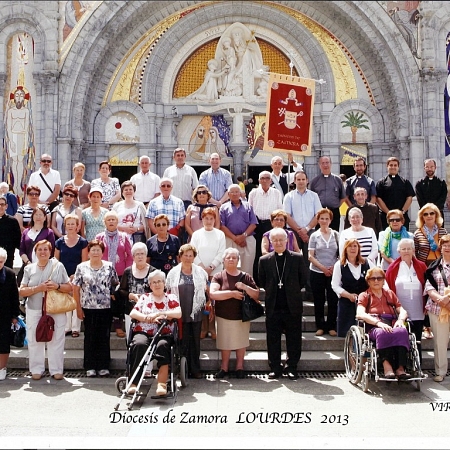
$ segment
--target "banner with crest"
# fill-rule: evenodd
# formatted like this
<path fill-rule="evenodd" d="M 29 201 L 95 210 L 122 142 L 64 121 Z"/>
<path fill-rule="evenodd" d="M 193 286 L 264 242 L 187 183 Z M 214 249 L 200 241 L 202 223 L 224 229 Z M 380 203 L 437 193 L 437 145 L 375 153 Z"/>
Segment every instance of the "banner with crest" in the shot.
<path fill-rule="evenodd" d="M 269 78 L 266 117 L 266 128 L 264 146 L 264 151 L 277 151 L 296 154 L 303 156 L 310 156 L 311 154 L 315 80 L 302 78 L 289 75 L 271 73 Z"/>

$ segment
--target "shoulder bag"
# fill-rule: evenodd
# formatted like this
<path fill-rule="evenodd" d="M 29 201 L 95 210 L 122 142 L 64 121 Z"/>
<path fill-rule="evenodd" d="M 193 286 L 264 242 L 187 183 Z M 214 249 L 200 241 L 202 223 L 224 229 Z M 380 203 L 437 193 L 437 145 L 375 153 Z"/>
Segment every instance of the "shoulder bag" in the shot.
<path fill-rule="evenodd" d="M 36 330 L 36 342 L 51 342 L 55 328 L 55 323 L 54 318 L 47 314 L 46 308 L 46 304 L 47 292 L 46 292 L 42 301 L 42 315 L 37 325 Z"/>
<path fill-rule="evenodd" d="M 245 322 L 249 321 L 254 320 L 264 315 L 264 309 L 263 305 L 259 302 L 254 300 L 244 291 L 244 297 L 242 300 L 242 321 Z M 244 278 L 246 273 L 243 272 L 239 280 L 240 282 Z"/>
<path fill-rule="evenodd" d="M 10 345 L 19 348 L 24 347 L 26 339 L 26 325 L 22 318 L 18 316 L 16 324 L 11 324 Z"/>
<path fill-rule="evenodd" d="M 69 312 L 75 310 L 77 306 L 76 300 L 68 293 L 59 292 L 58 290 L 51 290 L 46 292 L 46 309 L 49 314 L 59 314 Z M 52 271 L 49 277 L 49 281 L 52 274 L 56 267 L 57 263 L 53 265 Z"/>

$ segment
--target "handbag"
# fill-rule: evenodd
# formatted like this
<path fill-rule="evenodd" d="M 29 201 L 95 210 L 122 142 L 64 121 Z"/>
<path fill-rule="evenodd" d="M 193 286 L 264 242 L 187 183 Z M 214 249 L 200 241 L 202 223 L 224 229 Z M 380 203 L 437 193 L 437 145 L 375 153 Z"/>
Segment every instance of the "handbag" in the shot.
<path fill-rule="evenodd" d="M 242 321 L 245 322 L 249 321 L 254 320 L 264 315 L 264 308 L 262 304 L 252 299 L 248 294 L 244 292 L 244 297 L 242 300 Z M 246 272 L 243 272 L 239 280 L 240 282 L 244 277 Z"/>
<path fill-rule="evenodd" d="M 69 312 L 74 310 L 78 307 L 76 301 L 70 294 L 57 291 L 58 290 L 51 290 L 47 291 L 46 302 L 46 311 L 50 314 L 59 314 Z M 49 279 L 50 280 L 52 274 L 56 267 L 57 263 L 55 263 L 50 274 Z"/>
<path fill-rule="evenodd" d="M 53 318 L 46 313 L 46 304 L 47 292 L 46 292 L 43 299 L 42 304 L 42 315 L 37 325 L 36 330 L 36 342 L 51 342 L 55 328 L 55 322 Z"/>
<path fill-rule="evenodd" d="M 18 348 L 24 347 L 26 339 L 26 325 L 22 318 L 18 317 L 18 321 L 16 324 L 12 324 L 11 327 L 10 341 L 10 345 L 16 347 L 20 347 Z"/>
<path fill-rule="evenodd" d="M 76 301 L 71 295 L 67 293 L 63 293 L 56 290 L 51 290 L 47 292 L 47 302 L 46 309 L 49 314 L 59 314 L 69 312 L 74 310 L 78 307 Z"/>
<path fill-rule="evenodd" d="M 138 242 L 146 243 L 147 241 L 146 236 L 144 232 L 136 232 L 132 234 L 133 245 L 134 244 Z"/>

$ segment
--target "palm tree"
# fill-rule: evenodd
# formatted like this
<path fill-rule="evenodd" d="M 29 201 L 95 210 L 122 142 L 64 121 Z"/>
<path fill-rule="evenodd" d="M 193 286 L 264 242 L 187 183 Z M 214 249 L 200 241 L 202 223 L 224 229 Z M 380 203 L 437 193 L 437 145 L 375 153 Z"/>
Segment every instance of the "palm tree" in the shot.
<path fill-rule="evenodd" d="M 363 128 L 369 130 L 371 129 L 368 126 L 363 124 L 368 122 L 368 120 L 363 118 L 365 114 L 352 111 L 344 116 L 347 120 L 341 121 L 344 127 L 350 127 L 352 134 L 352 143 L 356 143 L 356 133 L 359 128 Z"/>

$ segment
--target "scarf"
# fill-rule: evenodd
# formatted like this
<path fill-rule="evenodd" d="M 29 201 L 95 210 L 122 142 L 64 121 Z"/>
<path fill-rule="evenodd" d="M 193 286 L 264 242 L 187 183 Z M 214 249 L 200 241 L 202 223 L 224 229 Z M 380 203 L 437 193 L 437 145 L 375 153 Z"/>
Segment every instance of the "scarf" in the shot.
<path fill-rule="evenodd" d="M 438 227 L 435 223 L 432 228 L 431 231 L 425 226 L 423 226 L 422 230 L 428 241 L 430 246 L 431 251 L 435 252 L 438 248 L 438 246 L 435 241 L 434 237 L 438 232 Z"/>
<path fill-rule="evenodd" d="M 4 266 L 0 271 L 0 284 L 4 284 L 6 280 L 6 271 Z"/>
<path fill-rule="evenodd" d="M 192 311 L 190 317 L 194 319 L 195 314 L 201 310 L 206 301 L 205 291 L 208 278 L 207 273 L 202 268 L 195 264 L 192 264 L 192 271 L 194 286 L 194 291 Z M 178 286 L 181 273 L 181 264 L 178 264 L 171 269 L 168 274 L 166 280 L 166 288 L 172 293 L 176 295 L 179 300 L 179 293 Z"/>
<path fill-rule="evenodd" d="M 119 235 L 118 230 L 111 232 L 107 230 L 105 230 L 105 234 L 106 242 L 108 249 L 108 261 L 112 263 L 115 268 L 118 247 L 119 243 Z"/>
<path fill-rule="evenodd" d="M 403 238 L 410 238 L 410 237 L 407 230 L 406 230 L 405 226 L 402 226 L 400 231 L 398 232 L 392 232 L 392 230 L 389 226 L 386 230 L 386 234 L 384 238 L 384 241 L 382 246 L 381 251 L 384 254 L 389 258 L 392 254 L 391 246 L 392 242 L 393 239 L 398 240 L 399 240 Z"/>

